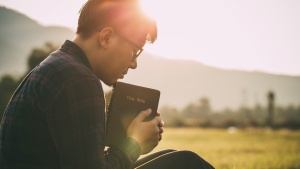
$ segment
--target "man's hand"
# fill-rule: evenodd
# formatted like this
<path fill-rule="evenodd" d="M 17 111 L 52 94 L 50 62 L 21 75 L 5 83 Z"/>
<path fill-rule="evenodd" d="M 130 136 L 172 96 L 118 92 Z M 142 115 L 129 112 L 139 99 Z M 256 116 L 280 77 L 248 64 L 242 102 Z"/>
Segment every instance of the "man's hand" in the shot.
<path fill-rule="evenodd" d="M 158 144 L 162 137 L 163 129 L 163 120 L 162 122 L 159 112 L 152 120 L 145 122 L 143 120 L 151 114 L 151 109 L 147 109 L 147 110 L 140 112 L 134 120 L 132 121 L 127 130 L 127 137 L 130 137 L 136 140 L 139 144 L 141 148 L 142 154 L 144 154 L 148 153 L 154 149 Z"/>

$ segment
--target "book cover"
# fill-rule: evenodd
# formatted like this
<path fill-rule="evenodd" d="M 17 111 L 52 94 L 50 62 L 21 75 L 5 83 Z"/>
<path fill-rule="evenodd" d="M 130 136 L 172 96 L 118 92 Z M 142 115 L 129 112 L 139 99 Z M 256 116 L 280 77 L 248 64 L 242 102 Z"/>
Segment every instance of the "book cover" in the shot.
<path fill-rule="evenodd" d="M 131 122 L 140 112 L 149 108 L 153 109 L 151 115 L 146 118 L 145 121 L 150 120 L 156 116 L 160 95 L 160 91 L 158 90 L 121 82 L 117 82 L 113 88 L 112 93 L 107 112 L 108 118 L 107 116 L 106 129 L 106 146 L 110 147 L 119 146 L 126 137 L 126 132 L 128 127 Z"/>

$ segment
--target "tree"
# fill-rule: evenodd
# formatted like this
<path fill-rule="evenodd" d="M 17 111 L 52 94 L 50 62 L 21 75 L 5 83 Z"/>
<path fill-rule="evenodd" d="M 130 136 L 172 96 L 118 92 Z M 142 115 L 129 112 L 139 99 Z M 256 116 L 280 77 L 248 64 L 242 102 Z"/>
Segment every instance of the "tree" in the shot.
<path fill-rule="evenodd" d="M 273 127 L 274 110 L 274 104 L 275 96 L 274 92 L 270 91 L 267 96 L 268 100 L 268 111 L 267 124 L 268 126 Z"/>
<path fill-rule="evenodd" d="M 207 115 L 211 112 L 211 108 L 209 99 L 205 97 L 203 99 L 202 97 L 199 101 L 198 110 L 199 108 L 200 113 Z"/>
<path fill-rule="evenodd" d="M 58 48 L 50 42 L 48 42 L 42 47 L 38 48 L 34 48 L 30 54 L 28 58 L 27 64 L 28 70 L 28 72 L 32 70 L 35 67 L 41 62 L 55 50 Z"/>
<path fill-rule="evenodd" d="M 183 111 L 186 116 L 186 117 L 195 118 L 201 118 L 206 117 L 210 114 L 211 110 L 210 102 L 208 98 L 204 97 L 202 98 L 200 98 L 196 103 L 192 103 L 187 106 Z"/>
<path fill-rule="evenodd" d="M 7 75 L 6 75 L 2 77 L 0 81 L 0 120 L 1 118 L 3 113 L 12 94 L 16 88 L 18 84 L 16 80 L 11 76 Z"/>

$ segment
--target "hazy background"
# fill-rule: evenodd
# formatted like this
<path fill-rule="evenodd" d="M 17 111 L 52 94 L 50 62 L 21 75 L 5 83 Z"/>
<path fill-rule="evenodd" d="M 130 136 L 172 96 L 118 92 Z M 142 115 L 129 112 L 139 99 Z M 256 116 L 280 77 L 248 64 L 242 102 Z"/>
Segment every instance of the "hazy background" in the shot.
<path fill-rule="evenodd" d="M 159 31 L 159 36 L 157 42 L 153 45 L 146 46 L 146 50 L 154 54 L 164 57 L 175 59 L 175 58 L 196 60 L 208 65 L 229 69 L 247 70 L 248 71 L 257 70 L 271 73 L 291 75 L 300 75 L 300 17 L 300 1 L 296 0 L 253 0 L 249 1 L 233 0 L 211 0 L 207 1 L 199 0 L 141 0 L 141 4 L 147 13 L 157 20 Z M 0 0 L 0 4 L 17 10 L 25 14 L 44 25 L 56 25 L 68 27 L 74 31 L 77 23 L 78 11 L 85 1 L 81 0 L 63 1 L 57 0 L 48 1 L 44 0 L 28 0 L 24 1 L 16 0 Z"/>
<path fill-rule="evenodd" d="M 183 2 L 175 0 L 151 1 L 142 0 L 141 5 L 147 13 L 157 20 L 159 32 L 158 40 L 152 45 L 146 45 L 145 50 L 138 59 L 138 67 L 135 71 L 130 70 L 128 74 L 122 81 L 157 89 L 161 91 L 159 109 L 169 125 L 180 126 L 200 126 L 220 127 L 239 126 L 237 127 L 271 125 L 270 119 L 274 119 L 274 127 L 300 128 L 300 68 L 299 64 L 300 54 L 300 22 L 299 15 L 300 3 L 296 1 L 278 1 L 274 0 L 248 1 L 236 1 L 232 0 L 222 1 L 197 1 L 188 0 Z M 76 0 L 71 2 L 59 1 L 30 0 L 21 3 L 15 0 L 0 0 L 0 116 L 13 92 L 26 73 L 61 45 L 65 39 L 73 39 L 77 22 L 78 12 L 84 1 Z M 109 92 L 111 88 L 104 86 L 105 92 Z M 270 94 L 275 97 L 270 98 Z"/>

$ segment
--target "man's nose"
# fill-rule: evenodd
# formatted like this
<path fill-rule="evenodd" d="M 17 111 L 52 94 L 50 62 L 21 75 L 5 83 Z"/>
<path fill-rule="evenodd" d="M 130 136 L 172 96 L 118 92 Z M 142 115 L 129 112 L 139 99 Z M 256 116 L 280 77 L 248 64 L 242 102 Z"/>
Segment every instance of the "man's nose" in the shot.
<path fill-rule="evenodd" d="M 130 63 L 129 68 L 134 69 L 138 68 L 137 67 L 137 60 L 135 59 Z"/>

